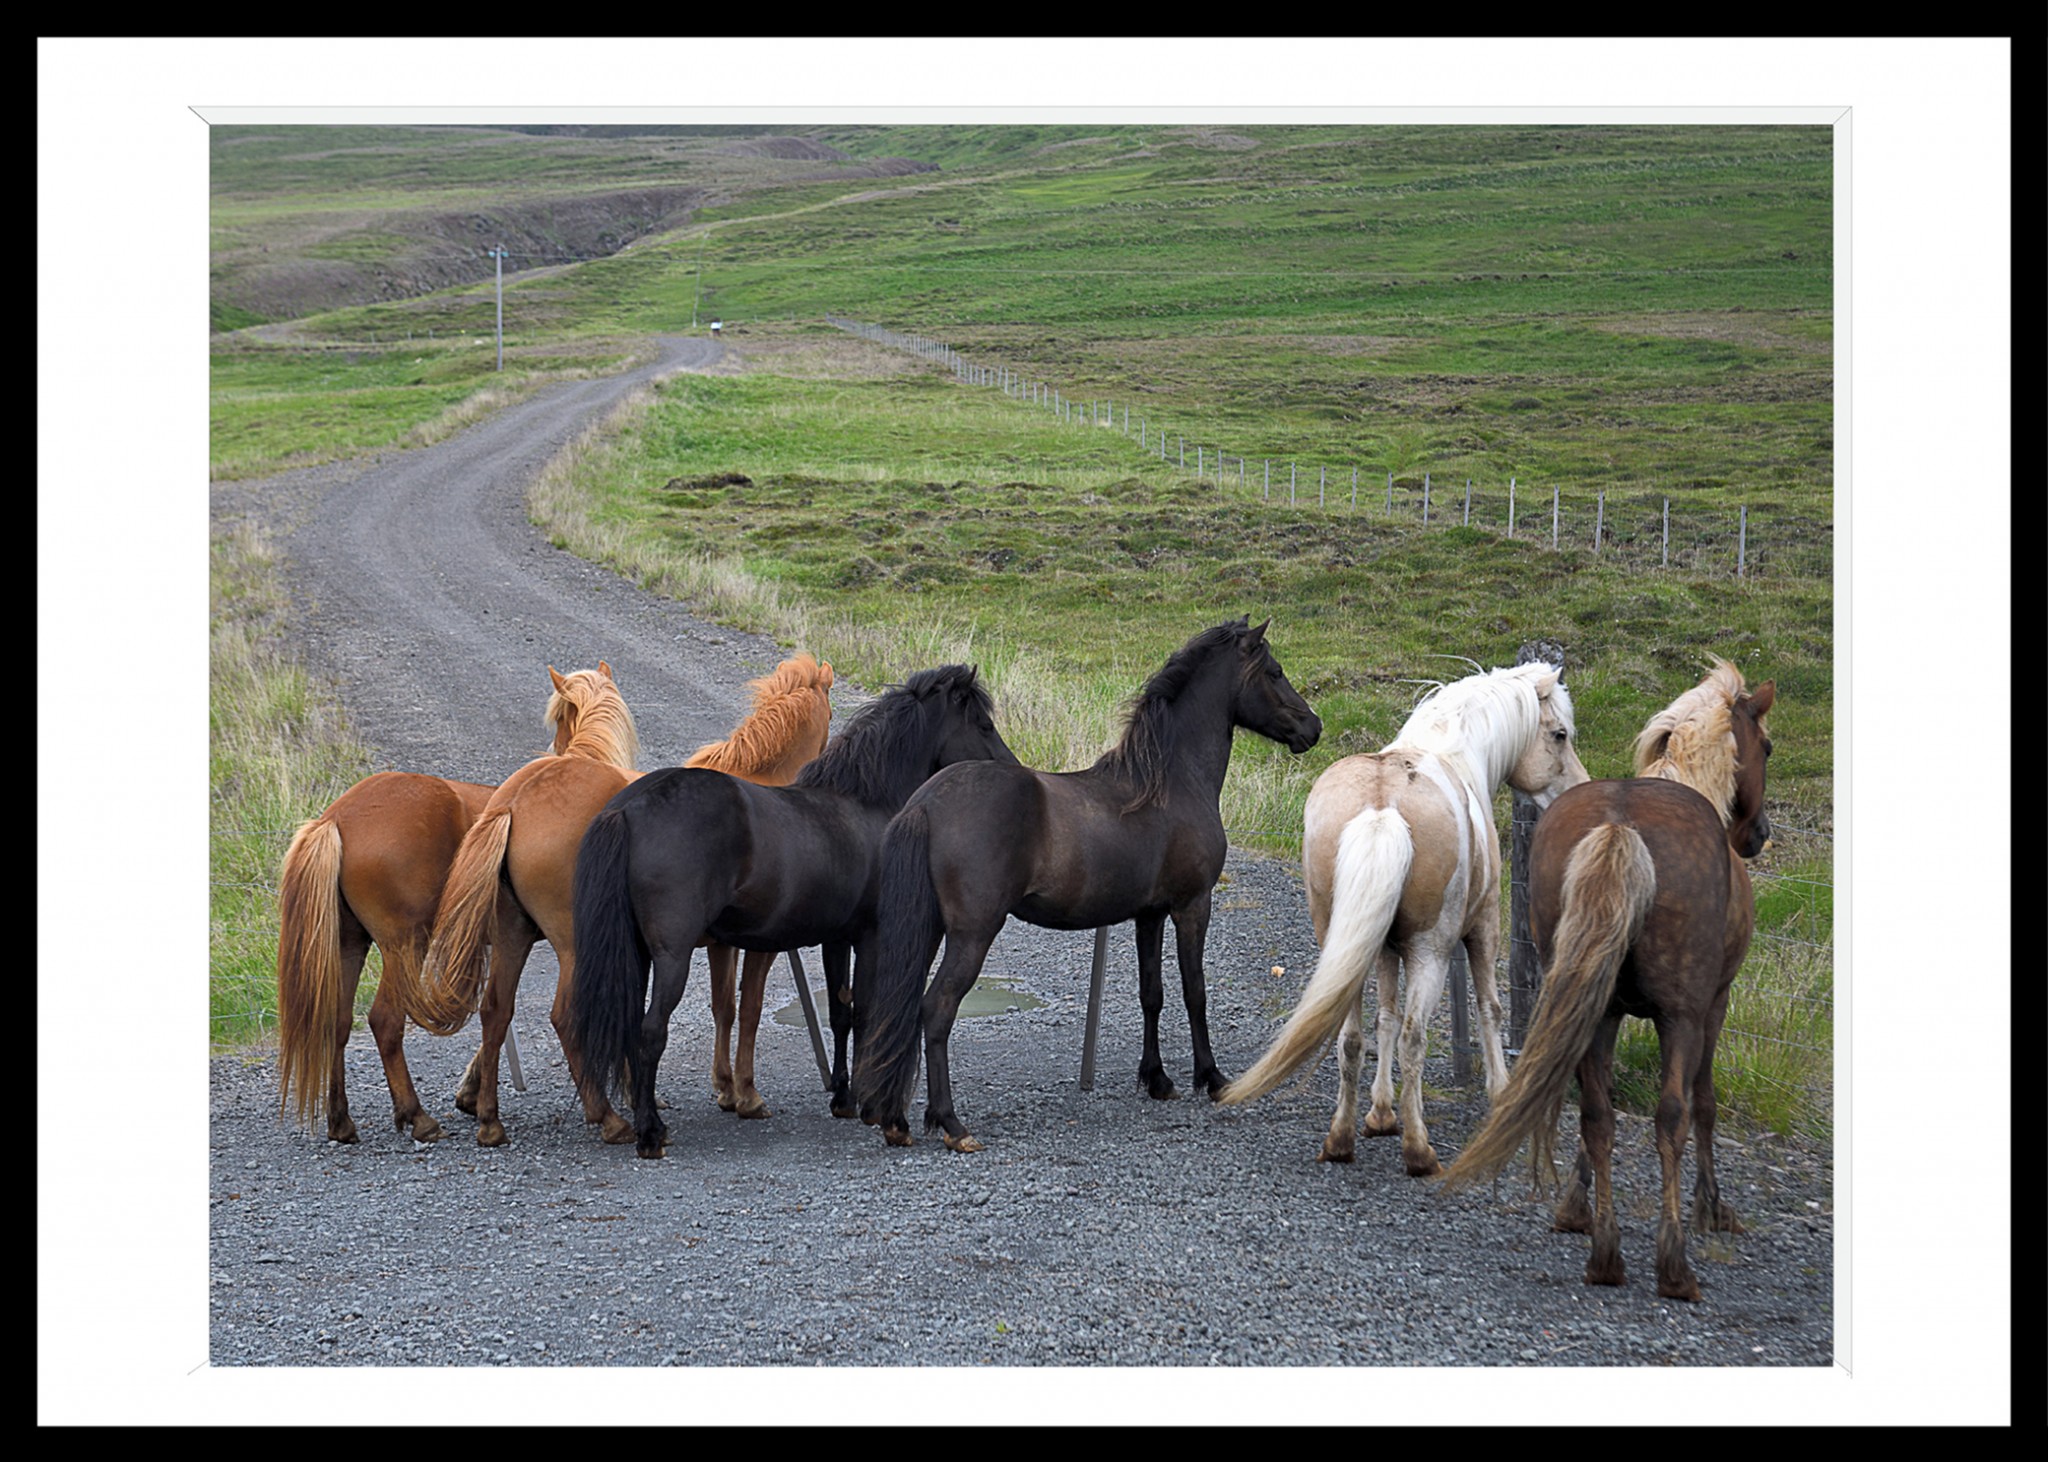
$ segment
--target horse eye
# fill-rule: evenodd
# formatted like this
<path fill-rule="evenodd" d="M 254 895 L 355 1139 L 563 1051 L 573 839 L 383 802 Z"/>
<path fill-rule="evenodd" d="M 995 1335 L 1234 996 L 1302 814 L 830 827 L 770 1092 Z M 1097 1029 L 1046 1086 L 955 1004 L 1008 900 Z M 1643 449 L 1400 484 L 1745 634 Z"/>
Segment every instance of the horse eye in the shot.
<path fill-rule="evenodd" d="M 1568 732 L 1562 729 L 1559 729 L 1553 732 L 1554 739 L 1559 742 L 1565 742 L 1568 738 Z"/>

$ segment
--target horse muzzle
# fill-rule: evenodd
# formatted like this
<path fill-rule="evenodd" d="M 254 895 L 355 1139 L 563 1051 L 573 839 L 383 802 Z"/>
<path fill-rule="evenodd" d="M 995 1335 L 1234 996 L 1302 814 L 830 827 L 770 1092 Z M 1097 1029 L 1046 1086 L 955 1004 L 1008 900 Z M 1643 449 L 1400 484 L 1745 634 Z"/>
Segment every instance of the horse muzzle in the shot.
<path fill-rule="evenodd" d="M 1308 717 L 1305 725 L 1299 725 L 1288 734 L 1285 743 L 1292 753 L 1299 754 L 1311 748 L 1319 741 L 1322 731 L 1322 725 L 1320 718 L 1311 713 Z"/>

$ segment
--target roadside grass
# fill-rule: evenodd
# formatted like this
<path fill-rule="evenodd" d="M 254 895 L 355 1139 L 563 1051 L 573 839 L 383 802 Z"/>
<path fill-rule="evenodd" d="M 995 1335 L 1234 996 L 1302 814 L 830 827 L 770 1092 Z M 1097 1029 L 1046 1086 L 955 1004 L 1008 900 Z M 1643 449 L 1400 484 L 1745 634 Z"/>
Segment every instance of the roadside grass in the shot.
<path fill-rule="evenodd" d="M 210 1009 L 210 1039 L 216 1048 L 268 1038 L 276 1029 L 277 876 L 282 855 L 298 822 L 370 772 L 370 754 L 350 736 L 337 707 L 323 697 L 286 650 L 282 622 L 285 606 L 272 546 L 258 528 L 245 524 L 214 535 L 210 543 Z M 373 951 L 358 993 L 358 1015 L 367 1008 L 381 965 Z"/>

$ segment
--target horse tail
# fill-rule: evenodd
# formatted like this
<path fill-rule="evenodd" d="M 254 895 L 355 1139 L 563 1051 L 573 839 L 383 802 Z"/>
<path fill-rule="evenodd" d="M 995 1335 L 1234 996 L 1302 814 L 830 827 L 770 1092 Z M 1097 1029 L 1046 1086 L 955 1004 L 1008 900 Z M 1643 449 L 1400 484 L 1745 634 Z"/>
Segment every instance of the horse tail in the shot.
<path fill-rule="evenodd" d="M 1605 823 L 1580 840 L 1566 866 L 1552 960 L 1544 976 L 1528 1037 L 1508 1083 L 1483 1124 L 1447 1171 L 1444 1182 L 1455 1189 L 1491 1179 L 1505 1167 L 1525 1139 L 1531 1143 L 1532 1160 L 1539 1177 L 1551 1172 L 1552 1142 L 1563 1099 L 1613 995 L 1622 962 L 1640 932 L 1656 892 L 1655 868 L 1647 846 L 1631 827 Z"/>
<path fill-rule="evenodd" d="M 923 1000 L 929 951 L 944 931 L 943 917 L 930 874 L 930 820 L 922 805 L 904 809 L 889 825 L 882 844 L 877 951 L 874 974 L 855 993 L 857 1043 L 852 1095 L 863 1115 L 889 1126 L 906 1120 L 919 1069 Z"/>
<path fill-rule="evenodd" d="M 1315 971 L 1300 1002 L 1269 1050 L 1241 1077 L 1225 1086 L 1217 1097 L 1223 1103 L 1242 1103 L 1270 1091 L 1319 1054 L 1341 1029 L 1347 1014 L 1356 1009 L 1364 982 L 1374 969 L 1391 927 L 1414 859 L 1413 839 L 1405 820 L 1394 809 L 1369 809 L 1351 819 L 1340 836 L 1333 879 L 1331 919 Z"/>
<path fill-rule="evenodd" d="M 340 930 L 342 841 L 339 826 L 324 813 L 297 828 L 283 859 L 279 893 L 278 990 L 280 1112 L 290 1106 L 294 1089 L 298 1122 L 307 1127 L 320 1114 L 334 1073 L 338 1030 L 351 1013 L 351 992 L 345 989 L 340 951 Z"/>
<path fill-rule="evenodd" d="M 406 1008 L 416 1023 L 438 1036 L 459 1032 L 478 1003 L 489 969 L 488 948 L 493 932 L 502 871 L 513 823 L 510 805 L 486 810 L 466 832 L 445 880 L 421 977 Z"/>
<path fill-rule="evenodd" d="M 571 1005 L 572 1029 L 582 1057 L 581 1083 L 587 1093 L 609 1097 L 615 1092 L 624 1059 L 632 1050 L 642 1011 L 650 953 L 633 910 L 630 881 L 630 828 L 624 811 L 608 806 L 591 821 L 579 847 L 574 870 L 572 915 L 575 966 Z"/>

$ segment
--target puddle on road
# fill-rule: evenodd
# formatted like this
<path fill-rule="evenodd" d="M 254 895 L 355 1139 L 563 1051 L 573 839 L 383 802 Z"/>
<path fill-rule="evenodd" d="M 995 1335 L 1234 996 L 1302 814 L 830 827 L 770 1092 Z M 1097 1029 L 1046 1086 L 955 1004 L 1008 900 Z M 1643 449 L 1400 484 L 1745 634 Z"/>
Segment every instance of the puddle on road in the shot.
<path fill-rule="evenodd" d="M 958 1014 L 963 1017 L 1004 1014 L 1014 1009 L 1019 1011 L 1042 1007 L 1046 1002 L 999 979 L 985 978 L 978 980 L 963 999 Z M 804 1023 L 802 1006 L 794 997 L 774 1012 L 772 1019 L 781 1024 L 802 1027 Z M 823 987 L 813 987 L 813 997 L 822 1027 L 829 1029 L 828 1001 Z"/>

